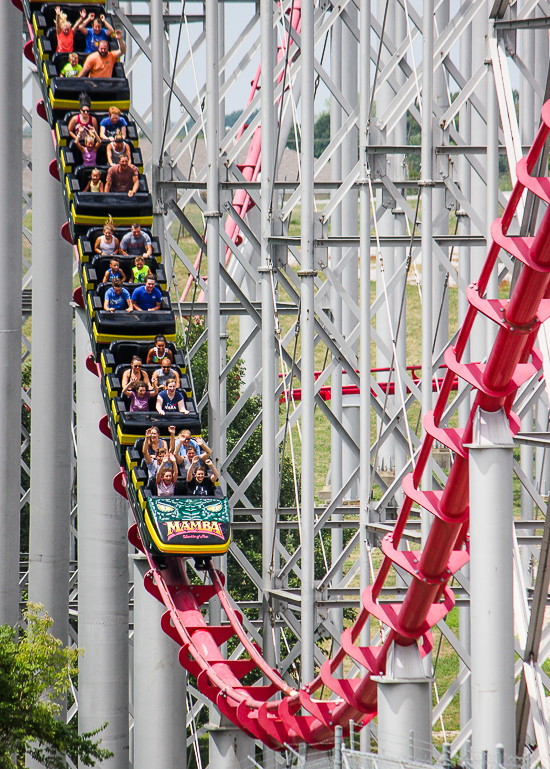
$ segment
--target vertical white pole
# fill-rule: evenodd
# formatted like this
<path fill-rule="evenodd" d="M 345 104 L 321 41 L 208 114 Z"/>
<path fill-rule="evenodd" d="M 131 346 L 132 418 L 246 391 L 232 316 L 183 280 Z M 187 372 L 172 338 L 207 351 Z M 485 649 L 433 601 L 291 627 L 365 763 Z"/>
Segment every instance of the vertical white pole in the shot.
<path fill-rule="evenodd" d="M 487 185 L 486 196 L 486 234 L 487 249 L 491 241 L 491 225 L 499 215 L 498 195 L 499 191 L 499 144 L 498 135 L 500 119 L 499 110 L 492 64 L 490 63 L 487 68 L 486 89 L 487 118 L 486 139 L 487 154 L 486 167 L 486 181 Z M 487 297 L 493 299 L 498 298 L 498 269 L 495 265 L 487 289 Z M 488 323 L 486 333 L 487 349 L 491 348 L 496 337 L 497 327 L 492 323 Z M 488 20 L 488 35 L 493 34 L 492 25 L 492 20 Z"/>
<path fill-rule="evenodd" d="M 301 290 L 302 398 L 302 457 L 306 459 L 302 464 L 301 490 L 302 494 L 302 582 L 301 588 L 302 618 L 302 642 L 301 675 L 302 684 L 311 681 L 314 675 L 314 460 L 315 453 L 314 432 L 314 276 L 314 234 L 313 230 L 314 194 L 314 23 L 312 0 L 306 0 L 302 5 L 301 51 L 302 71 L 302 138 L 301 157 L 302 179 L 301 230 L 301 269 L 299 273 Z"/>
<path fill-rule="evenodd" d="M 252 769 L 254 765 L 253 761 L 255 754 L 255 741 L 236 727 L 224 717 L 221 717 L 221 726 L 209 727 L 210 744 L 209 765 L 214 769 Z M 267 749 L 264 747 L 264 756 Z"/>
<path fill-rule="evenodd" d="M 333 427 L 331 433 L 330 472 L 331 495 L 333 500 L 342 486 L 342 439 L 338 431 Z M 331 30 L 331 76 L 337 87 L 342 88 L 342 20 L 336 19 Z M 331 410 L 335 418 L 342 422 L 342 366 L 338 361 L 331 377 Z M 330 306 L 333 322 L 337 328 L 342 328 L 342 300 L 336 288 L 332 288 L 330 294 Z M 331 140 L 336 135 L 341 126 L 342 118 L 342 109 L 334 95 L 331 99 L 330 120 Z M 331 158 L 330 168 L 332 181 L 342 181 L 342 152 L 340 146 Z M 331 547 L 332 565 L 337 561 L 342 549 L 342 530 L 334 528 L 331 532 Z M 342 235 L 342 215 L 341 206 L 338 206 L 331 217 L 331 236 Z M 337 634 L 341 635 L 343 628 L 343 611 L 336 607 L 329 612 Z M 330 268 L 334 271 L 342 256 L 342 249 L 330 248 Z M 342 580 L 343 569 L 337 569 L 333 583 L 336 587 Z M 342 515 L 335 512 L 331 519 L 335 521 L 342 520 Z"/>
<path fill-rule="evenodd" d="M 401 370 L 405 369 L 407 362 L 406 344 L 407 340 L 406 330 L 407 326 L 406 276 L 404 275 L 394 289 L 393 329 L 396 336 L 396 358 Z M 395 30 L 394 39 L 398 46 L 407 36 L 406 14 L 400 3 L 395 3 Z M 394 231 L 397 236 L 407 236 L 407 220 L 404 212 L 399 206 L 394 212 Z M 405 115 L 397 125 L 394 131 L 394 144 L 404 146 L 407 142 L 407 119 Z M 397 439 L 394 443 L 396 473 L 402 469 L 405 463 L 408 452 Z M 394 155 L 394 177 L 396 181 L 405 179 L 406 167 L 406 157 L 402 155 Z M 395 266 L 403 264 L 407 256 L 407 248 L 395 248 Z M 406 78 L 403 72 L 396 72 L 396 81 L 401 87 L 405 82 Z M 403 496 L 400 490 L 395 496 L 396 503 L 399 504 Z M 400 405 L 399 400 L 394 398 L 398 409 Z M 406 301 L 401 302 L 404 294 Z"/>
<path fill-rule="evenodd" d="M 102 745 L 115 753 L 114 759 L 110 759 L 113 769 L 127 769 L 129 756 L 128 615 L 128 544 L 127 539 L 128 503 L 113 490 L 113 478 L 119 469 L 114 455 L 112 442 L 100 433 L 98 422 L 105 412 L 99 381 L 86 367 L 86 358 L 92 352 L 83 309 L 76 309 L 77 442 L 78 452 L 77 476 L 78 484 L 78 574 L 79 644 L 86 652 L 79 660 L 79 728 L 81 733 L 91 731 L 107 721 L 109 726 L 101 733 Z"/>
<path fill-rule="evenodd" d="M 207 297 L 209 306 L 208 319 L 208 385 L 209 405 L 208 409 L 209 443 L 213 450 L 212 460 L 218 468 L 220 461 L 221 426 L 220 399 L 220 337 L 221 327 L 219 311 L 220 291 L 220 218 L 219 175 L 218 164 L 220 139 L 219 134 L 219 20 L 217 0 L 206 0 L 206 108 L 207 122 L 206 126 L 207 160 L 207 210 L 206 214 L 208 251 L 208 293 Z M 210 622 L 221 622 L 221 607 L 217 598 L 210 601 Z M 220 716 L 214 707 L 210 707 L 210 721 L 218 724 Z M 213 742 L 211 738 L 209 750 L 213 750 Z"/>
<path fill-rule="evenodd" d="M 219 150 L 219 102 L 218 61 L 219 50 L 218 27 L 218 3 L 214 0 L 206 0 L 206 43 L 207 49 L 206 98 L 207 122 L 206 132 L 207 148 L 207 206 L 208 278 L 208 301 L 213 310 L 208 315 L 208 383 L 209 405 L 209 444 L 213 450 L 213 462 L 219 467 L 220 437 L 220 394 L 219 390 L 220 358 L 220 322 L 218 310 L 220 291 L 219 263 L 220 255 L 220 213 L 218 164 Z"/>
<path fill-rule="evenodd" d="M 20 482 L 21 364 L 22 208 L 22 183 L 21 164 L 22 142 L 22 91 L 20 87 L 22 80 L 22 15 L 11 2 L 1 2 L 0 7 L 0 127 L 6 161 L 0 180 L 0 230 L 3 234 L 2 258 L 4 266 L 2 270 L 4 280 L 2 301 L 0 305 L 0 355 L 1 367 L 0 412 L 2 416 L 0 426 L 0 623 L 15 624 L 19 618 L 19 568 Z"/>
<path fill-rule="evenodd" d="M 389 652 L 385 676 L 374 677 L 378 685 L 378 752 L 382 758 L 407 760 L 430 763 L 432 754 L 431 713 L 431 679 L 424 675 L 423 664 L 416 644 L 404 647 L 393 644 Z"/>
<path fill-rule="evenodd" d="M 145 557 L 139 553 L 134 559 L 134 769 L 150 769 L 154 767 L 169 767 L 173 769 L 185 769 L 187 765 L 185 716 L 186 712 L 186 674 L 178 660 L 178 646 L 162 630 L 160 622 L 165 609 L 144 587 L 144 578 L 150 568 Z"/>
<path fill-rule="evenodd" d="M 476 71 L 483 63 L 487 57 L 487 24 L 480 18 L 477 24 L 472 24 L 472 43 L 471 47 L 472 67 L 472 72 Z M 487 328 L 488 322 L 478 312 L 470 339 L 471 360 L 480 361 L 484 359 L 487 349 Z M 475 201 L 476 210 L 481 220 L 490 224 L 486 210 L 487 190 L 486 181 L 475 172 L 470 174 L 470 200 Z M 487 128 L 486 123 L 479 115 L 475 109 L 470 109 L 471 145 L 485 147 L 487 140 Z M 471 276 L 474 281 L 480 273 L 486 257 L 487 246 L 472 246 L 470 250 L 471 270 Z M 483 154 L 475 157 L 479 164 L 485 170 L 487 157 Z M 485 231 L 471 234 L 486 235 Z M 479 88 L 481 93 L 483 87 L 480 82 Z"/>
<path fill-rule="evenodd" d="M 388 292 L 388 302 L 384 301 L 376 316 L 376 328 L 390 351 L 389 355 L 379 347 L 376 348 L 376 368 L 389 368 L 392 361 L 391 350 L 391 328 L 394 315 L 396 290 Z M 395 204 L 385 190 L 379 189 L 377 193 L 376 212 L 383 210 L 377 222 L 379 236 L 390 237 L 395 234 L 395 221 L 392 211 Z M 395 249 L 391 247 L 383 247 L 381 259 L 377 246 L 376 263 L 376 296 L 384 295 L 384 285 L 395 272 Z M 395 469 L 395 446 L 397 442 L 393 435 L 389 435 L 377 450 L 377 469 L 388 472 Z M 377 3 L 378 22 L 381 26 L 386 15 L 386 32 L 392 40 L 395 40 L 395 26 L 396 2 L 389 0 L 389 3 Z M 383 80 L 377 85 L 376 98 L 376 112 L 382 115 L 390 106 L 396 93 L 389 82 Z M 377 156 L 374 162 L 379 163 L 380 173 L 386 173 L 389 178 L 395 180 L 395 157 L 391 154 Z M 396 143 L 394 131 L 388 133 L 386 128 L 376 131 L 377 143 L 382 146 Z M 388 381 L 388 373 L 384 371 L 378 374 L 379 381 Z M 394 395 L 388 395 L 388 404 L 391 409 L 396 399 Z M 377 435 L 381 420 L 377 420 Z M 393 381 L 397 380 L 394 373 Z"/>
<path fill-rule="evenodd" d="M 162 0 L 151 0 L 151 62 L 152 122 L 152 185 L 153 207 L 153 230 L 159 240 L 167 277 L 171 281 L 171 263 L 170 254 L 166 247 L 164 232 L 164 220 L 161 196 L 161 190 L 158 185 L 163 177 L 162 143 L 165 121 L 164 78 L 163 80 L 164 50 L 166 43 L 163 15 L 163 5 Z"/>
<path fill-rule="evenodd" d="M 460 66 L 464 77 L 468 80 L 471 75 L 472 67 L 472 31 L 469 27 L 460 38 Z M 470 606 L 466 605 L 459 608 L 459 635 L 461 643 L 468 653 L 470 652 Z M 470 680 L 460 687 L 460 726 L 462 730 L 471 718 L 471 695 Z M 471 167 L 467 157 L 460 157 L 459 162 L 459 173 L 461 188 L 466 199 L 470 199 L 471 177 Z M 470 250 L 468 246 L 461 246 L 459 250 L 459 273 L 467 285 L 470 283 Z M 460 111 L 460 134 L 465 143 L 469 144 L 471 139 L 470 122 L 470 106 L 467 102 Z M 465 292 L 458 290 L 458 312 L 459 324 L 463 323 L 469 307 Z M 468 394 L 459 406 L 459 425 L 464 428 L 469 417 L 470 409 L 470 398 Z M 470 231 L 470 221 L 468 216 L 457 211 L 459 219 L 458 231 L 459 235 L 468 235 Z M 470 757 L 470 739 L 461 750 L 461 758 L 463 762 L 468 761 Z M 469 360 L 469 342 L 464 352 L 464 360 Z M 463 569 L 463 574 L 469 579 L 469 564 Z M 469 386 L 464 383 L 459 385 L 459 393 L 465 387 L 469 390 Z M 465 664 L 460 660 L 460 668 L 462 673 Z"/>
<path fill-rule="evenodd" d="M 449 327 L 449 293 L 445 288 L 445 277 L 447 270 L 435 256 L 433 270 L 432 329 L 432 347 L 435 339 L 435 355 L 447 346 Z M 448 86 L 445 68 L 439 67 L 434 74 L 434 101 L 443 112 L 449 107 Z M 450 5 L 449 0 L 445 0 L 439 4 L 435 16 L 436 27 L 438 31 L 445 29 L 449 22 L 450 12 Z M 438 218 L 445 209 L 445 189 L 436 187 L 433 191 L 433 210 Z M 441 220 L 436 233 L 444 235 L 449 234 L 449 217 L 447 213 Z M 436 143 L 444 144 L 444 132 L 434 123 L 434 134 Z M 447 256 L 450 256 L 450 249 L 443 248 Z"/>
<path fill-rule="evenodd" d="M 467 80 L 471 77 L 472 67 L 472 35 L 471 28 L 467 28 L 460 39 L 460 64 L 463 75 Z M 466 199 L 470 199 L 471 181 L 471 168 L 469 158 L 463 155 L 459 160 L 458 166 L 461 189 Z M 460 134 L 465 144 L 471 144 L 471 106 L 467 101 L 460 110 Z M 470 246 L 459 246 L 459 273 L 467 285 L 470 283 Z M 470 220 L 464 211 L 458 210 L 457 214 L 458 220 L 458 235 L 470 235 Z M 459 324 L 463 323 L 469 307 L 465 292 L 458 290 L 458 312 Z M 470 411 L 470 398 L 466 396 L 459 406 L 459 423 L 462 427 L 466 426 Z M 469 342 L 465 350 L 464 359 L 469 359 Z M 459 392 L 462 392 L 463 386 L 459 384 Z"/>
<path fill-rule="evenodd" d="M 264 592 L 263 597 L 263 654 L 270 665 L 275 666 L 275 651 L 271 626 L 270 597 L 268 592 L 273 586 L 275 562 L 275 512 L 277 504 L 278 468 L 276 445 L 276 414 L 274 404 L 274 393 L 276 378 L 274 340 L 274 311 L 271 281 L 274 277 L 269 238 L 272 232 L 274 164 L 274 132 L 275 122 L 273 73 L 274 65 L 273 0 L 261 0 L 261 119 L 262 135 L 261 160 L 262 164 L 261 181 L 261 263 L 260 272 L 262 311 L 262 449 L 263 457 L 262 486 L 262 572 Z"/>
<path fill-rule="evenodd" d="M 433 240 L 433 212 L 432 205 L 433 183 L 433 136 L 432 132 L 433 72 L 432 68 L 434 24 L 433 12 L 434 6 L 433 0 L 423 0 L 423 56 L 422 85 L 422 118 L 421 183 L 422 227 L 421 241 L 422 248 L 422 417 L 431 410 L 433 398 L 432 391 L 432 347 L 433 341 L 432 322 Z M 422 489 L 429 490 L 432 486 L 432 458 L 430 457 L 426 464 L 422 480 Z M 425 513 L 422 516 L 422 542 L 426 542 L 432 517 Z"/>
<path fill-rule="evenodd" d="M 535 130 L 534 100 L 535 96 L 533 88 L 527 78 L 523 77 L 521 81 L 519 112 L 519 119 L 522 145 L 529 145 L 533 142 Z M 534 73 L 536 64 L 535 51 L 535 30 L 524 30 L 518 40 L 521 45 L 521 56 L 528 71 Z M 535 451 L 532 446 L 520 444 L 520 459 L 521 467 L 529 479 L 533 479 L 533 462 Z M 525 520 L 534 520 L 534 503 L 527 489 L 521 484 L 520 494 L 521 506 L 521 517 Z M 533 576 L 531 568 L 532 555 L 528 547 L 521 547 L 521 556 L 523 573 L 526 586 L 533 586 Z M 521 432 L 532 432 L 534 428 L 533 423 L 533 407 L 528 408 L 521 421 Z M 525 534 L 534 534 L 534 531 L 525 530 Z"/>
<path fill-rule="evenodd" d="M 353 108 L 357 103 L 358 91 L 357 40 L 344 22 L 342 26 L 342 50 L 341 79 L 342 91 Z M 352 188 L 342 200 L 341 213 L 342 233 L 349 236 L 358 235 L 358 192 Z M 342 425 L 355 442 L 359 444 L 359 416 L 358 399 L 355 395 L 343 394 L 342 399 Z M 358 140 L 356 128 L 352 127 L 342 141 L 341 156 L 342 178 L 346 178 L 358 161 Z M 358 303 L 358 253 L 357 250 L 341 273 L 342 286 L 352 302 Z M 349 305 L 345 301 L 341 306 L 342 318 L 342 334 L 347 338 L 356 326 L 357 320 Z M 358 465 L 357 451 L 351 449 L 343 441 L 342 446 L 342 466 L 350 470 Z M 359 496 L 359 485 L 354 481 L 347 497 L 356 501 Z M 353 4 L 346 9 L 353 23 L 357 24 L 357 7 Z M 343 374 L 343 385 L 350 384 L 349 377 Z M 354 352 L 359 352 L 355 343 Z"/>
<path fill-rule="evenodd" d="M 60 183 L 49 174 L 49 163 L 54 157 L 51 129 L 34 109 L 33 114 L 33 257 L 32 412 L 29 573 L 29 600 L 42 604 L 54 621 L 53 634 L 66 644 L 68 636 L 71 482 L 72 438 L 71 432 L 73 355 L 72 338 L 72 249 L 61 236 L 60 228 L 66 220 Z M 35 104 L 41 97 L 38 84 L 33 82 L 33 100 Z"/>
<path fill-rule="evenodd" d="M 478 410 L 474 423 L 473 439 L 469 447 L 470 499 L 470 584 L 471 642 L 472 740 L 472 760 L 478 761 L 484 749 L 492 753 L 496 744 L 503 743 L 506 758 L 513 758 L 515 749 L 514 700 L 514 645 L 512 552 L 513 548 L 513 448 L 508 422 L 503 411 L 489 413 Z"/>
<path fill-rule="evenodd" d="M 370 77 L 371 0 L 361 0 L 360 7 L 360 123 L 361 129 L 359 134 L 361 167 L 360 208 L 360 379 L 360 520 L 360 587 L 362 592 L 370 583 L 369 562 L 365 545 L 367 538 L 367 526 L 369 519 L 370 483 L 371 402 L 370 379 L 371 358 L 370 327 L 370 233 L 371 229 L 370 196 L 367 184 L 367 151 L 368 141 L 367 128 L 371 88 Z M 360 750 L 370 752 L 370 728 L 364 728 L 360 734 Z M 367 646 L 370 642 L 370 627 L 368 623 L 361 635 L 361 643 Z"/>

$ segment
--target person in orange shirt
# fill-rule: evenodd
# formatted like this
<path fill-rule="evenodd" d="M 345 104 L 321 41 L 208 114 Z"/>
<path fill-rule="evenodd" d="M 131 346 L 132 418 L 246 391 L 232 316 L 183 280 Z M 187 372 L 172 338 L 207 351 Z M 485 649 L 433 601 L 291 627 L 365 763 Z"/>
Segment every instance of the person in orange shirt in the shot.
<path fill-rule="evenodd" d="M 110 78 L 115 64 L 118 60 L 126 51 L 126 47 L 122 38 L 122 32 L 118 29 L 115 34 L 119 44 L 119 48 L 113 51 L 109 51 L 108 45 L 107 41 L 100 41 L 97 52 L 89 55 L 86 60 L 82 70 L 77 77 Z"/>
<path fill-rule="evenodd" d="M 57 5 L 55 9 L 56 16 L 55 20 L 57 40 L 57 52 L 71 53 L 73 51 L 74 37 L 74 33 L 79 29 L 83 22 L 86 15 L 85 11 L 81 11 L 80 17 L 72 27 L 67 18 L 66 14 L 61 12 L 61 8 Z"/>

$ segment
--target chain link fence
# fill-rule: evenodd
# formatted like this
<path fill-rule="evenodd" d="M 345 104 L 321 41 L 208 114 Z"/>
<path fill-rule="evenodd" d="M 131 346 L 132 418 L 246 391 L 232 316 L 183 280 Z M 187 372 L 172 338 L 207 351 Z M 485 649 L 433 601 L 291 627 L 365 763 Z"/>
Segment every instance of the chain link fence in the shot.
<path fill-rule="evenodd" d="M 531 761 L 530 755 L 520 759 L 513 756 L 506 759 L 497 747 L 491 756 L 485 752 L 479 756 L 477 760 L 461 761 L 456 757 L 451 760 L 450 745 L 445 744 L 441 753 L 434 748 L 432 752 L 432 759 L 429 763 L 399 758 L 382 757 L 378 754 L 347 748 L 343 742 L 339 743 L 337 734 L 335 749 L 328 751 L 309 750 L 299 753 L 291 749 L 277 756 L 277 766 L 286 769 L 412 769 L 482 769 L 529 769 L 537 764 Z M 250 758 L 250 769 L 262 769 L 261 765 Z"/>

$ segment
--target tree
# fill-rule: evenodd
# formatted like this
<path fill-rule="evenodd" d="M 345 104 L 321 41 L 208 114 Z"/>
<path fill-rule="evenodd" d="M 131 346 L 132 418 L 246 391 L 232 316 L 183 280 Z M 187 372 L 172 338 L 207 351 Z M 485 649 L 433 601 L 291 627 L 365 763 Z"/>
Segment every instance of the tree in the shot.
<path fill-rule="evenodd" d="M 319 158 L 330 142 L 330 113 L 325 111 L 316 118 L 314 126 L 314 157 Z M 296 138 L 295 133 L 292 129 L 288 137 L 286 147 L 289 149 L 296 150 Z"/>
<path fill-rule="evenodd" d="M 25 752 L 48 769 L 65 769 L 66 765 L 63 754 L 69 755 L 74 762 L 79 760 L 86 766 L 95 766 L 96 761 L 101 761 L 113 756 L 112 752 L 99 748 L 100 742 L 92 740 L 106 725 L 95 731 L 79 735 L 74 725 L 57 720 L 61 710 L 61 703 L 71 686 L 71 677 L 77 673 L 77 661 L 81 650 L 67 648 L 49 632 L 53 622 L 40 605 L 28 603 L 24 615 L 27 630 L 20 630 L 9 625 L 0 625 L 0 769 L 11 769 L 24 766 Z"/>

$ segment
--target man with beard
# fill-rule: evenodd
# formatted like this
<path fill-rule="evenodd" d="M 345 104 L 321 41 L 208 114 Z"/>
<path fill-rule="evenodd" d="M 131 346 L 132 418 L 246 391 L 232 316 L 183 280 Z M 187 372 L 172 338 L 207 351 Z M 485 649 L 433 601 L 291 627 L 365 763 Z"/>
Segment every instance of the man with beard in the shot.
<path fill-rule="evenodd" d="M 110 52 L 108 42 L 103 40 L 99 43 L 97 52 L 89 55 L 86 60 L 82 70 L 77 77 L 110 78 L 115 64 L 118 60 L 126 51 L 126 47 L 122 38 L 122 32 L 118 29 L 115 34 L 119 44 L 119 48 Z"/>

